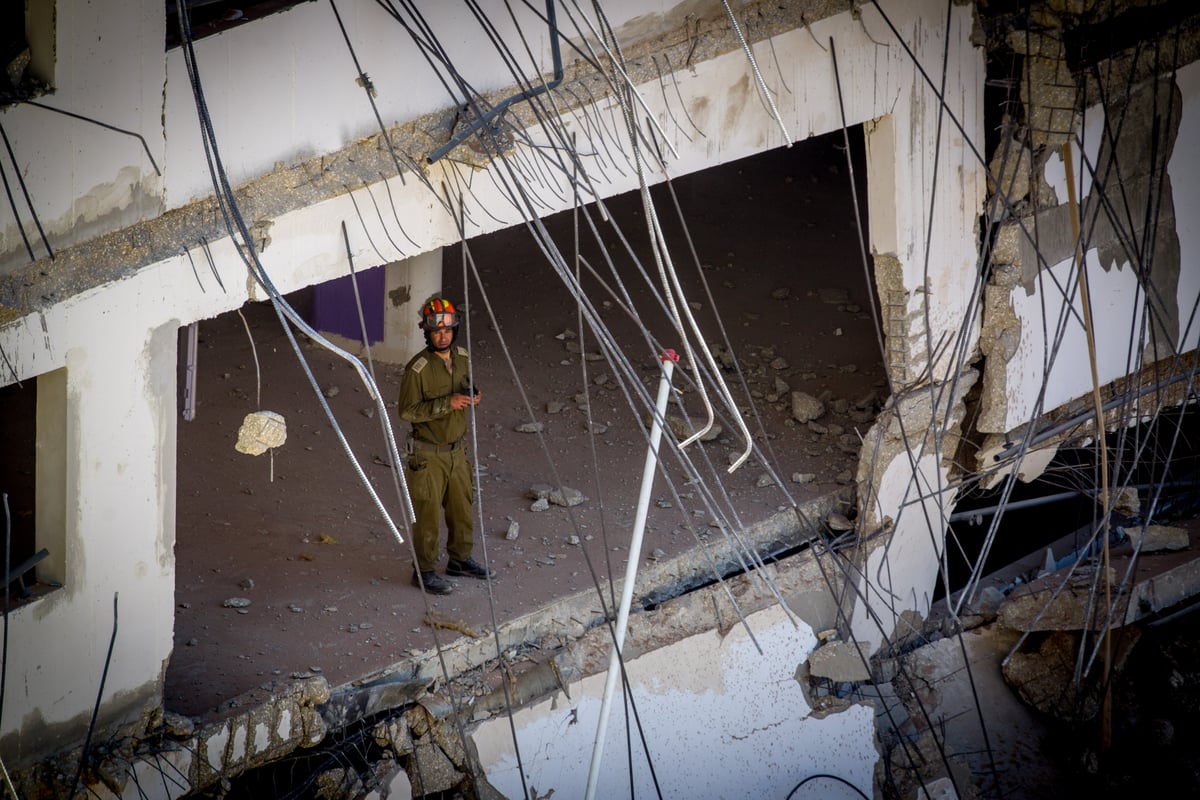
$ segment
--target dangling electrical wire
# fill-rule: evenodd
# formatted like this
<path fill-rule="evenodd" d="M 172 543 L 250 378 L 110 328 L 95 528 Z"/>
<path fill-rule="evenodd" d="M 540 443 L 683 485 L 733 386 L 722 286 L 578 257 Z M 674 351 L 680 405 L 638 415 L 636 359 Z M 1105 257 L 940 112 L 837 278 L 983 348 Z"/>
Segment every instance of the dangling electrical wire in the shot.
<path fill-rule="evenodd" d="M 236 247 L 249 272 L 268 293 L 291 346 L 343 450 L 376 508 L 396 540 L 403 543 L 404 538 L 365 474 L 325 398 L 293 334 L 289 321 L 313 340 L 350 364 L 366 386 L 382 418 L 386 421 L 387 411 L 378 388 L 359 360 L 329 342 L 308 325 L 282 297 L 262 267 L 220 159 L 215 133 L 209 116 L 192 41 L 189 16 L 184 13 L 183 0 L 175 0 L 179 17 L 185 64 L 194 96 L 206 157 L 218 204 L 230 235 L 236 246 L 239 236 L 243 246 Z M 393 463 L 399 463 L 398 449 L 389 422 L 386 428 L 388 452 Z M 405 517 L 406 526 L 413 517 Z"/>

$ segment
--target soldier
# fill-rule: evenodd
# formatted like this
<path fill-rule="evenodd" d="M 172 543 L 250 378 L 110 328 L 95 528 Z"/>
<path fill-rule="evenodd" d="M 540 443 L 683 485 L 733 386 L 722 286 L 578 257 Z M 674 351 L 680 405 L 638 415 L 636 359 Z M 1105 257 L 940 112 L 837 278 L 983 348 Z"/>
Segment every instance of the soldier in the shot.
<path fill-rule="evenodd" d="M 466 455 L 464 437 L 467 426 L 467 409 L 481 401 L 481 393 L 471 387 L 467 349 L 455 345 L 461 317 L 452 303 L 437 296 L 424 304 L 419 315 L 427 346 L 410 360 L 404 372 L 398 405 L 400 417 L 412 424 L 406 467 L 406 478 L 416 517 L 413 533 L 417 561 L 412 582 L 432 594 L 449 594 L 454 586 L 436 573 L 441 512 L 443 508 L 448 531 L 446 575 L 491 579 L 495 573 L 479 564 L 471 556 L 473 548 L 473 494 L 472 467 Z"/>

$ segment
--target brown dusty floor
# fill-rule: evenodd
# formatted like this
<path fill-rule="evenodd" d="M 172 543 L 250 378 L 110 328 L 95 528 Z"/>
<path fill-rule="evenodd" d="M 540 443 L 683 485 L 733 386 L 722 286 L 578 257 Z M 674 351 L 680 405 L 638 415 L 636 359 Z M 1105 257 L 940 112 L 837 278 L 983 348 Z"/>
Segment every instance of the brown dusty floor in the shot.
<path fill-rule="evenodd" d="M 261 364 L 261 403 L 256 401 L 255 368 L 246 331 L 236 312 L 200 324 L 197 419 L 179 423 L 175 650 L 166 672 L 167 709 L 197 717 L 211 716 L 221 703 L 278 677 L 320 670 L 334 686 L 373 672 L 433 643 L 420 593 L 410 585 L 411 550 L 393 540 L 335 439 L 268 305 L 244 308 Z M 486 583 L 461 579 L 451 597 L 431 598 L 433 608 L 478 630 L 529 612 L 550 600 L 592 585 L 582 550 L 585 546 L 603 579 L 609 569 L 623 571 L 645 451 L 644 433 L 614 382 L 597 385 L 599 373 L 618 374 L 603 361 L 587 362 L 593 417 L 609 429 L 591 438 L 573 397 L 585 386 L 579 359 L 555 335 L 577 326 L 574 302 L 520 227 L 471 242 L 504 342 L 489 321 L 476 284 L 467 297 L 475 375 L 484 397 L 477 410 L 475 459 L 481 468 L 476 555 L 498 569 L 491 610 Z M 798 503 L 836 487 L 835 477 L 854 468 L 856 434 L 868 425 L 854 401 L 886 396 L 840 141 L 828 137 L 674 182 L 709 283 L 767 432 L 774 467 Z M 378 419 L 363 414 L 371 404 L 349 368 L 319 348 L 301 346 L 328 399 L 366 474 L 396 518 L 401 518 Z M 669 470 L 687 508 L 677 508 L 661 475 L 656 481 L 643 553 L 673 555 L 697 544 L 684 520 L 705 531 L 709 518 L 674 462 Z M 780 487 L 757 487 L 765 467 L 753 460 L 730 477 L 723 472 L 729 455 L 742 449 L 727 420 L 722 437 L 702 446 L 740 519 L 750 525 L 790 502 Z M 271 456 L 242 456 L 232 448 L 242 416 L 261 407 L 285 415 L 289 440 Z M 843 427 L 822 432 L 791 424 L 787 396 L 773 401 L 777 376 L 795 389 L 849 401 L 846 413 L 828 412 L 819 424 Z M 654 357 L 635 325 L 614 305 L 601 312 L 651 394 L 658 380 Z M 709 342 L 721 334 L 676 224 L 666 223 L 688 294 Z M 533 484 L 553 484 L 558 479 L 590 498 L 577 508 L 532 512 L 526 493 Z M 667 346 L 679 347 L 641 282 L 623 265 L 621 272 L 648 329 Z M 504 354 L 506 347 L 537 417 L 546 424 L 544 451 L 538 436 L 513 431 L 529 418 Z M 631 240 L 643 241 L 637 197 L 613 200 L 613 214 Z M 408 432 L 394 415 L 401 367 L 375 364 L 399 439 Z M 463 300 L 460 250 L 445 253 L 446 293 Z M 548 223 L 563 252 L 572 253 L 571 216 L 566 213 Z M 660 188 L 654 192 L 663 219 L 671 218 L 671 197 Z M 689 413 L 702 413 L 696 392 L 684 394 Z M 816 480 L 803 486 L 789 480 L 794 473 L 816 473 Z M 233 596 L 252 601 L 244 610 L 222 607 Z M 516 542 L 504 538 L 511 518 L 521 526 Z M 599 269 L 604 262 L 592 246 L 584 254 Z M 544 413 L 551 400 L 566 405 L 557 415 Z M 597 304 L 608 295 L 592 287 Z"/>

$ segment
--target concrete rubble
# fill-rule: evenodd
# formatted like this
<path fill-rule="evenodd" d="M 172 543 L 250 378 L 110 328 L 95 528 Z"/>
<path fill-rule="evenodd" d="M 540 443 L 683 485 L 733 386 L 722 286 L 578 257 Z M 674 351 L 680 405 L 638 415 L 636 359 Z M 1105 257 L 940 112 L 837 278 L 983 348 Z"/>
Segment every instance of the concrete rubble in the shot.
<path fill-rule="evenodd" d="M 132 740 L 83 772 L 88 794 L 104 798 L 133 798 L 148 780 L 160 781 L 165 769 L 174 776 L 171 798 L 217 786 L 297 752 L 337 742 L 339 734 L 364 720 L 383 718 L 371 730 L 371 741 L 381 750 L 368 775 L 339 767 L 316 775 L 316 795 L 328 800 L 373 797 L 394 799 L 454 790 L 472 782 L 479 796 L 494 797 L 453 722 L 454 702 L 475 722 L 505 711 L 504 690 L 496 681 L 508 681 L 509 700 L 517 705 L 563 689 L 570 680 L 605 670 L 611 641 L 590 591 L 557 600 L 537 612 L 503 624 L 497 634 L 505 656 L 496 660 L 496 639 L 464 636 L 443 645 L 442 653 L 417 651 L 390 669 L 332 689 L 321 674 L 266 684 L 270 696 L 264 701 L 235 698 L 226 703 L 220 720 L 198 726 L 186 718 L 167 714 L 143 741 Z M 739 616 L 779 602 L 760 582 L 739 575 L 726 580 L 731 596 L 718 585 L 693 590 L 710 579 L 712 563 L 723 572 L 740 571 L 740 561 L 729 541 L 712 541 L 706 555 L 693 550 L 674 558 L 649 558 L 640 575 L 638 607 L 655 608 L 632 615 L 625 653 L 630 658 L 686 636 L 715 628 L 726 631 L 738 624 Z M 813 589 L 823 579 L 813 559 L 802 554 L 766 568 L 793 610 L 815 627 L 830 628 L 839 616 L 828 591 Z M 742 541 L 763 554 L 794 546 L 816 535 L 802 520 L 822 519 L 833 508 L 849 501 L 844 489 L 770 518 L 743 532 Z M 25 786 L 41 786 L 53 796 L 62 796 L 73 772 L 69 754 L 55 772 L 42 764 L 39 774 L 18 776 Z M 453 678 L 453 693 L 443 683 L 442 661 Z M 160 744 L 147 752 L 151 740 Z"/>

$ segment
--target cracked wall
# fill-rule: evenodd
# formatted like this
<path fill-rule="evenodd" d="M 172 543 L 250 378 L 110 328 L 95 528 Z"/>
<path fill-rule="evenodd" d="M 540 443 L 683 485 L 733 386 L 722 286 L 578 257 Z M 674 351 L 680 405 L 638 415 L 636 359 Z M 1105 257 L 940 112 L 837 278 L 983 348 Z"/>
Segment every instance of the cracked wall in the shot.
<path fill-rule="evenodd" d="M 1160 55 L 1158 62 L 1115 57 L 1116 69 L 1104 65 L 1083 82 L 1088 98 L 1104 100 L 1073 116 L 1083 148 L 1071 145 L 1072 171 L 1078 183 L 1079 217 L 1093 308 L 1099 381 L 1103 385 L 1160 360 L 1169 371 L 1176 354 L 1197 346 L 1196 325 L 1187 323 L 1200 292 L 1200 282 L 1186 266 L 1200 247 L 1192 220 L 1200 211 L 1199 168 L 1193 154 L 1200 131 L 1196 122 L 1197 64 L 1188 64 L 1172 74 Z M 1064 103 L 1061 69 L 1051 78 L 1034 70 L 1032 79 L 1052 81 L 1052 85 L 1030 90 L 1023 82 L 1022 98 L 1028 105 L 1027 144 L 1016 143 L 999 176 L 1013 215 L 1001 224 L 993 247 L 991 275 L 986 290 L 981 349 L 986 359 L 978 429 L 1003 434 L 1090 392 L 1091 380 L 1076 270 L 1075 239 L 1061 147 L 1063 140 L 1045 107 Z M 1012 40 L 1038 62 L 1063 55 L 1045 37 L 1032 37 L 1032 46 L 1014 32 Z M 1028 180 L 1014 173 L 1032 157 L 1033 172 Z M 1195 33 L 1188 35 L 1182 50 L 1195 50 Z M 999 149 L 992 164 L 1002 165 Z"/>

